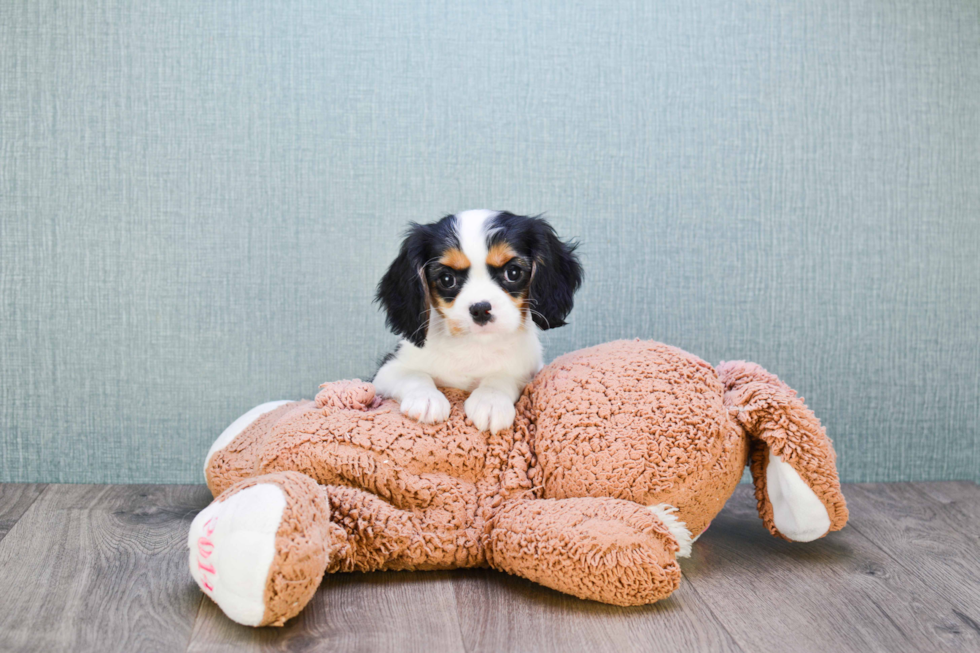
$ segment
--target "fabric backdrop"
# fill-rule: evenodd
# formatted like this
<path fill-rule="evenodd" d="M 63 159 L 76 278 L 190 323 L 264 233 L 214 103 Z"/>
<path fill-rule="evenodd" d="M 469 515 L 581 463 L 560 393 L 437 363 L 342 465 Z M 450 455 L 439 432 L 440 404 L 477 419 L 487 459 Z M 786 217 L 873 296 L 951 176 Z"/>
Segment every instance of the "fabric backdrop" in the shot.
<path fill-rule="evenodd" d="M 627 2 L 224 1 L 6 0 L 0 8 L 0 481 L 199 482 L 205 452 L 222 429 L 240 413 L 265 400 L 313 396 L 320 381 L 372 375 L 376 360 L 394 344 L 371 295 L 409 220 L 428 221 L 461 209 L 484 207 L 547 215 L 563 235 L 580 239 L 587 280 L 567 327 L 545 334 L 547 356 L 617 338 L 641 336 L 680 346 L 710 361 L 744 358 L 761 363 L 800 391 L 834 438 L 845 480 L 980 479 L 980 7 L 973 0 Z"/>

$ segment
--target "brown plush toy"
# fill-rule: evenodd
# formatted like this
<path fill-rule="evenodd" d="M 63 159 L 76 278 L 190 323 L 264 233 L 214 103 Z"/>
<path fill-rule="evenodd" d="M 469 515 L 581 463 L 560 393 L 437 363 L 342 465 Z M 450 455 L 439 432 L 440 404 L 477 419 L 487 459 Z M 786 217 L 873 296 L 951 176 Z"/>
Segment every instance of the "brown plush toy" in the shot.
<path fill-rule="evenodd" d="M 653 341 L 616 341 L 568 354 L 545 367 L 522 393 L 513 427 L 493 435 L 478 431 L 464 416 L 462 391 L 446 390 L 453 407 L 448 422 L 425 426 L 401 415 L 397 403 L 379 399 L 370 383 L 346 381 L 324 384 L 314 401 L 274 402 L 257 407 L 232 424 L 211 448 L 204 473 L 216 500 L 196 517 L 189 533 L 190 567 L 195 580 L 232 620 L 251 626 L 280 625 L 303 610 L 326 572 L 445 569 L 486 565 L 579 597 L 624 606 L 650 603 L 671 595 L 681 581 L 678 563 L 733 492 L 748 461 L 751 468 L 760 515 L 772 534 L 794 541 L 809 541 L 844 527 L 847 517 L 831 443 L 817 420 L 794 391 L 757 365 L 744 362 L 724 363 L 715 368 L 688 353 Z"/>

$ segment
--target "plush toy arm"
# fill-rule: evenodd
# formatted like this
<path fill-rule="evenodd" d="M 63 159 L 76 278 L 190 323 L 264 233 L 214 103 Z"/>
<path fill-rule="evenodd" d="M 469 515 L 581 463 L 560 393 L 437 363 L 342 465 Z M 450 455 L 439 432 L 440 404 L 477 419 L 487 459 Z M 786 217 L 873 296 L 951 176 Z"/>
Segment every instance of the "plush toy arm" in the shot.
<path fill-rule="evenodd" d="M 206 459 L 204 472 L 207 483 L 215 497 L 238 481 L 265 473 L 260 467 L 261 459 L 270 439 L 277 437 L 276 426 L 280 421 L 298 413 L 315 408 L 323 413 L 347 410 L 366 410 L 377 407 L 381 400 L 376 395 L 374 385 L 355 379 L 322 384 L 314 401 L 280 401 L 266 402 L 248 411 L 233 422 L 212 445 Z M 278 471 L 290 471 L 285 467 Z"/>
<path fill-rule="evenodd" d="M 680 581 L 680 569 L 674 557 L 679 547 L 666 526 L 651 510 L 633 502 L 608 498 L 573 498 L 558 500 L 544 499 L 511 501 L 502 505 L 489 524 L 487 550 L 488 562 L 493 568 L 524 577 L 546 586 L 581 598 L 619 605 L 644 605 L 666 597 L 676 589 Z"/>
<path fill-rule="evenodd" d="M 840 486 L 832 443 L 817 418 L 792 389 L 758 365 L 742 361 L 720 363 L 716 370 L 725 387 L 724 401 L 750 438 L 750 463 L 759 513 L 770 532 L 791 541 L 811 541 L 843 527 L 849 515 Z"/>
<path fill-rule="evenodd" d="M 381 403 L 381 398 L 377 396 L 375 386 L 371 383 L 356 379 L 323 383 L 319 386 L 320 390 L 314 399 L 317 407 L 326 410 L 366 410 L 377 407 Z"/>

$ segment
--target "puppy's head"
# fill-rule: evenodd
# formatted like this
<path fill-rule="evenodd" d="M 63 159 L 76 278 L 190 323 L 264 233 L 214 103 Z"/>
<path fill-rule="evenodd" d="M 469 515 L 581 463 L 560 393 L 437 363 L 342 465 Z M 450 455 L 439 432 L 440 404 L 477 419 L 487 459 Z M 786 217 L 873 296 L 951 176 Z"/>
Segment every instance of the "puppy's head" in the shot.
<path fill-rule="evenodd" d="M 573 295 L 582 282 L 582 270 L 575 253 L 576 244 L 561 241 L 547 222 L 541 218 L 520 216 L 505 212 L 474 210 L 448 216 L 432 224 L 411 226 L 397 256 L 377 286 L 377 299 L 386 310 L 388 327 L 420 348 L 424 345 L 430 327 L 435 323 L 450 336 L 484 335 L 513 332 L 526 328 L 528 317 L 542 330 L 563 326 L 573 304 Z"/>

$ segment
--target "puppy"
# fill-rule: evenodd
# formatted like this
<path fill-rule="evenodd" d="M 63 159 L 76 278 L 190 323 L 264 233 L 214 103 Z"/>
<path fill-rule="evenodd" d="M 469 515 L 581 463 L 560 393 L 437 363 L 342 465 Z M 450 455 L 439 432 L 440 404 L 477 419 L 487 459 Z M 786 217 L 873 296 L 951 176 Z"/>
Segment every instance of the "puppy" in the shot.
<path fill-rule="evenodd" d="M 377 299 L 387 314 L 387 326 L 403 338 L 394 353 L 385 358 L 373 381 L 379 394 L 399 401 L 402 413 L 426 424 L 447 420 L 451 405 L 436 386 L 457 388 L 472 392 L 465 403 L 466 414 L 479 429 L 495 432 L 513 425 L 516 401 L 527 383 L 542 367 L 542 351 L 537 332 L 562 326 L 573 305 L 573 295 L 582 283 L 582 270 L 575 252 L 577 244 L 560 240 L 546 220 L 490 210 L 470 210 L 424 225 L 412 224 L 398 254 L 377 287 Z"/>

